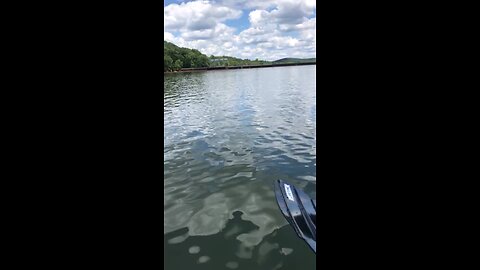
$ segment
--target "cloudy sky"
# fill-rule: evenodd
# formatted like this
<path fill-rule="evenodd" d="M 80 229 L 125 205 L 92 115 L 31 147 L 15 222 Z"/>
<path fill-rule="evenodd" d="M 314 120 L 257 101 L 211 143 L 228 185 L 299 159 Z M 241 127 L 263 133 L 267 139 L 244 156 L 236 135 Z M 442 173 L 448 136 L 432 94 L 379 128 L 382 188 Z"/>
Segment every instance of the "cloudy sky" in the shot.
<path fill-rule="evenodd" d="M 164 39 L 179 46 L 197 49 L 207 55 L 224 55 L 252 59 L 275 60 L 286 57 L 294 57 L 305 58 L 316 57 L 316 0 L 197 0 L 193 1 L 177 0 L 164 0 Z"/>

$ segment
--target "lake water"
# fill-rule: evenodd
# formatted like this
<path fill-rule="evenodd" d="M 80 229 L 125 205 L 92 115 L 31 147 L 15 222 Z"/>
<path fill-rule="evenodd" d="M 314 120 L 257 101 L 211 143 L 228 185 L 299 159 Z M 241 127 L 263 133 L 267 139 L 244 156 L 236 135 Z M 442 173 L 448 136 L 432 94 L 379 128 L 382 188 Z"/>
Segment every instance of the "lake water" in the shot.
<path fill-rule="evenodd" d="M 272 269 L 296 269 L 309 270 L 316 268 L 315 255 L 304 241 L 299 238 L 278 209 L 273 190 L 274 181 L 280 178 L 291 182 L 316 199 L 316 65 L 213 71 L 165 75 L 164 93 L 164 265 L 166 270 L 223 269 L 265 270 Z"/>

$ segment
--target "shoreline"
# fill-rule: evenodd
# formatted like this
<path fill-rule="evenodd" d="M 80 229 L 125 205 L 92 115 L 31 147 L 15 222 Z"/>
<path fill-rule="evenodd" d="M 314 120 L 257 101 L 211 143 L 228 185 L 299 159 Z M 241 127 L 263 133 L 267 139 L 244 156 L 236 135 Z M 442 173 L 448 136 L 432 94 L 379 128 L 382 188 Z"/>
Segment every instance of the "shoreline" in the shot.
<path fill-rule="evenodd" d="M 215 67 L 193 68 L 183 68 L 177 71 L 169 71 L 163 73 L 165 74 L 183 73 L 188 72 L 197 72 L 202 71 L 219 70 L 240 69 L 260 68 L 275 67 L 289 66 L 310 65 L 316 65 L 316 62 L 308 62 L 306 63 L 295 63 L 273 64 L 260 65 L 238 66 L 231 66 Z"/>

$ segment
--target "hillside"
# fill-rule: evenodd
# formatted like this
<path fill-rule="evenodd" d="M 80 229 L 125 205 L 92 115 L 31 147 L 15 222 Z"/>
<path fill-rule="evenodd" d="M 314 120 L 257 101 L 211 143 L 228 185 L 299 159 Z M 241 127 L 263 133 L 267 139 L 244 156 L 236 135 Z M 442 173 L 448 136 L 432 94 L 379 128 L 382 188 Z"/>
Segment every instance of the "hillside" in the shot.
<path fill-rule="evenodd" d="M 271 62 L 255 59 L 257 60 L 242 59 L 229 56 L 212 56 L 208 57 L 197 50 L 179 47 L 172 43 L 164 41 L 164 71 L 174 71 L 187 68 L 221 67 L 253 65 L 261 65 L 270 63 Z"/>
<path fill-rule="evenodd" d="M 277 64 L 294 63 L 307 63 L 316 62 L 316 58 L 283 58 L 272 62 L 273 64 Z"/>
<path fill-rule="evenodd" d="M 207 56 L 199 52 L 198 50 L 179 47 L 172 43 L 164 41 L 164 71 L 169 71 L 178 70 L 182 68 L 192 68 L 209 67 L 209 61 Z"/>

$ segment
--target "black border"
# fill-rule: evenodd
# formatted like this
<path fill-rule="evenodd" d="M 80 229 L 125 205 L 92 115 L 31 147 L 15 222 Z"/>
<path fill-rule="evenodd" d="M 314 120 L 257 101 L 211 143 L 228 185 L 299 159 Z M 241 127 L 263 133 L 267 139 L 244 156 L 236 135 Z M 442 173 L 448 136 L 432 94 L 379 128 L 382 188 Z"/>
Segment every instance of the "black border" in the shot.
<path fill-rule="evenodd" d="M 9 85 L 15 85 L 20 102 L 7 114 L 7 118 L 19 117 L 14 127 L 4 129 L 16 134 L 4 143 L 14 148 L 8 159 L 21 164 L 13 172 L 17 179 L 9 181 L 18 186 L 4 189 L 14 195 L 7 205 L 15 215 L 6 220 L 14 221 L 11 232 L 23 255 L 34 263 L 55 266 L 157 267 L 161 260 L 161 167 L 161 109 L 158 105 L 162 80 L 160 46 L 161 3 L 115 2 L 107 3 L 64 3 L 60 5 L 19 7 L 24 12 L 7 26 L 21 27 L 11 39 L 20 45 L 5 52 L 14 58 L 8 69 L 22 73 Z M 427 267 L 451 260 L 451 245 L 438 241 L 461 231 L 449 228 L 452 220 L 443 216 L 453 212 L 444 201 L 454 195 L 444 183 L 458 180 L 452 156 L 442 145 L 462 140 L 452 139 L 443 123 L 446 115 L 440 112 L 451 103 L 433 101 L 426 88 L 440 89 L 450 75 L 442 70 L 447 66 L 437 59 L 440 54 L 451 49 L 442 35 L 454 18 L 449 6 L 432 12 L 432 4 L 341 2 L 318 1 L 317 6 L 317 135 L 317 201 L 319 208 L 318 265 L 322 267 L 352 266 L 384 269 L 393 266 L 415 266 L 418 259 Z"/>

